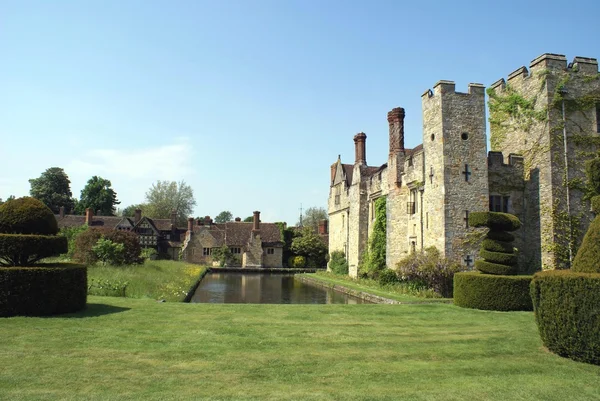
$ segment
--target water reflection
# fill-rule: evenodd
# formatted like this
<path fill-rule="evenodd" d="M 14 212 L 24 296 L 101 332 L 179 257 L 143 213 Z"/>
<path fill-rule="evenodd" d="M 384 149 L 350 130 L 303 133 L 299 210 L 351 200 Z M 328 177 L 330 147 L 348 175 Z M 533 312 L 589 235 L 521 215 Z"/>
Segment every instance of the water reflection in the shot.
<path fill-rule="evenodd" d="M 205 276 L 192 298 L 190 302 L 197 303 L 255 303 L 278 304 L 350 304 L 369 303 L 363 300 L 328 289 L 311 286 L 295 279 L 293 274 L 232 273 L 231 273 L 210 273 Z"/>

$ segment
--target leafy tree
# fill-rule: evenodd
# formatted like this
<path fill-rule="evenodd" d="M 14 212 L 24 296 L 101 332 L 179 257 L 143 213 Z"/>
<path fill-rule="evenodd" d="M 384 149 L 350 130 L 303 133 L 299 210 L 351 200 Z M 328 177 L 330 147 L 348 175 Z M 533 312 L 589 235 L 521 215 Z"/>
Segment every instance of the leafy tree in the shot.
<path fill-rule="evenodd" d="M 123 217 L 134 217 L 135 215 L 135 211 L 136 209 L 140 209 L 143 211 L 147 210 L 146 209 L 146 205 L 144 204 L 133 204 L 121 209 L 119 214 Z"/>
<path fill-rule="evenodd" d="M 92 250 L 95 254 L 98 260 L 104 265 L 121 265 L 123 262 L 123 257 L 125 250 L 124 245 L 120 243 L 116 243 L 108 239 L 101 238 L 97 242 L 92 248 Z"/>
<path fill-rule="evenodd" d="M 328 253 L 328 248 L 319 235 L 309 227 L 301 229 L 298 236 L 293 238 L 290 250 L 296 255 L 306 257 L 307 266 L 313 268 L 324 268 L 327 262 L 326 257 Z"/>
<path fill-rule="evenodd" d="M 311 207 L 306 209 L 302 217 L 301 221 L 298 221 L 297 226 L 307 227 L 311 228 L 314 232 L 318 232 L 318 228 L 320 220 L 328 220 L 328 216 L 327 212 L 324 208 L 320 207 Z"/>
<path fill-rule="evenodd" d="M 60 206 L 64 206 L 66 210 L 72 210 L 74 206 L 74 201 L 72 197 L 72 193 L 70 187 L 70 181 L 67 175 L 62 168 L 52 167 L 43 172 L 39 178 L 28 180 L 31 186 L 30 193 L 31 196 L 41 201 L 52 210 L 53 213 L 58 214 Z"/>
<path fill-rule="evenodd" d="M 253 222 L 253 216 L 249 216 L 247 217 L 242 221 L 245 222 Z"/>
<path fill-rule="evenodd" d="M 229 222 L 233 220 L 233 216 L 231 212 L 229 211 L 223 211 L 218 215 L 216 216 L 215 221 L 217 223 L 224 223 Z"/>
<path fill-rule="evenodd" d="M 10 195 L 6 200 L 7 201 L 3 201 L 1 197 L 0 199 L 0 205 L 4 203 L 15 199 L 15 196 L 14 195 Z"/>
<path fill-rule="evenodd" d="M 111 187 L 111 183 L 110 181 L 94 175 L 87 183 L 81 192 L 80 199 L 76 206 L 76 211 L 81 214 L 84 214 L 86 208 L 90 208 L 95 212 L 100 211 L 103 216 L 111 216 L 115 214 L 115 205 L 120 204 L 117 198 L 116 192 Z"/>
<path fill-rule="evenodd" d="M 193 208 L 196 204 L 193 193 L 193 189 L 182 180 L 178 183 L 174 181 L 160 181 L 155 182 L 146 194 L 146 207 L 145 214 L 150 217 L 155 218 L 170 218 L 172 211 L 176 211 L 177 215 L 178 224 L 186 225 L 187 217 L 191 215 Z"/>

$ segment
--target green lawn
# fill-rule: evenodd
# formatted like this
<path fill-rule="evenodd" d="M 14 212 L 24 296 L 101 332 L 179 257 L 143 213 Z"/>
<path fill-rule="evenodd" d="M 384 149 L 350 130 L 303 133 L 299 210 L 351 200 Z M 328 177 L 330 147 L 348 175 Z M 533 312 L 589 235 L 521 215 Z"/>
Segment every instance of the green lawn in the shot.
<path fill-rule="evenodd" d="M 11 400 L 200 400 L 400 400 L 600 400 L 600 367 L 579 363 L 553 355 L 542 348 L 532 312 L 501 313 L 463 309 L 447 304 L 406 305 L 266 305 L 161 303 L 150 300 L 90 296 L 87 312 L 48 318 L 0 318 L 0 399 Z"/>
<path fill-rule="evenodd" d="M 312 274 L 301 274 L 304 276 L 323 282 L 332 288 L 337 285 L 358 291 L 365 292 L 372 294 L 406 303 L 441 302 L 448 302 L 451 300 L 446 298 L 441 298 L 431 290 L 415 289 L 404 283 L 399 283 L 394 285 L 380 286 L 377 281 L 368 279 L 354 279 L 348 276 L 338 275 L 326 272 L 319 272 Z"/>
<path fill-rule="evenodd" d="M 139 298 L 162 299 L 169 301 L 183 301 L 190 289 L 198 280 L 201 274 L 205 271 L 206 267 L 182 262 L 166 260 L 146 260 L 143 264 L 137 265 L 115 266 L 105 266 L 97 265 L 88 267 L 88 294 L 93 295 L 124 296 L 130 298 Z"/>

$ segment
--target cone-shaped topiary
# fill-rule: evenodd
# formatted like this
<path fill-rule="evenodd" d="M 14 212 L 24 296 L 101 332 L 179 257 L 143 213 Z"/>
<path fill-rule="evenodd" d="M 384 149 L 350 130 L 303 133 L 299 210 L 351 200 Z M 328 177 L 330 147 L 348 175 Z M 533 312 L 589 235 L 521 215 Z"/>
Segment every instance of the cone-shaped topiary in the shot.
<path fill-rule="evenodd" d="M 597 215 L 591 223 L 573 262 L 571 270 L 575 272 L 592 273 L 600 273 L 600 215 L 594 207 L 600 205 L 600 196 L 596 196 L 592 198 L 592 209 Z"/>
<path fill-rule="evenodd" d="M 473 227 L 487 227 L 490 229 L 486 237 L 481 246 L 480 255 L 484 260 L 479 260 L 475 262 L 476 268 L 483 273 L 501 275 L 511 275 L 516 274 L 517 256 L 514 252 L 514 248 L 512 244 L 514 237 L 509 231 L 515 231 L 521 227 L 521 221 L 515 216 L 507 213 L 491 212 L 474 212 L 469 215 L 469 225 Z"/>
<path fill-rule="evenodd" d="M 56 219 L 50 209 L 37 199 L 25 197 L 6 202 L 0 206 L 0 266 L 29 266 L 47 257 L 58 255 L 67 251 L 67 238 L 55 236 L 58 231 Z"/>

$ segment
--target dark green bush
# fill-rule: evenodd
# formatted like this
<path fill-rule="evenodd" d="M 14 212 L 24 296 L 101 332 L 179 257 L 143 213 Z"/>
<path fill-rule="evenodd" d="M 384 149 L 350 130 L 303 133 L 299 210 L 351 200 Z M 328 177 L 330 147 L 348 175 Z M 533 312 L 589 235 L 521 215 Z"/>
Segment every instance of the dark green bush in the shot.
<path fill-rule="evenodd" d="M 531 284 L 531 292 L 536 320 L 542 341 L 547 348 L 556 354 L 573 359 L 578 361 L 600 365 L 600 273 L 579 273 L 566 270 L 556 270 L 536 273 Z"/>
<path fill-rule="evenodd" d="M 329 268 L 332 273 L 342 275 L 347 275 L 349 271 L 348 264 L 345 255 L 343 251 L 333 251 L 330 255 Z"/>
<path fill-rule="evenodd" d="M 89 265 L 95 264 L 98 260 L 96 255 L 92 249 L 102 237 L 103 230 L 95 228 L 89 228 L 89 229 L 79 234 L 75 240 L 75 251 L 73 255 L 73 260 Z"/>
<path fill-rule="evenodd" d="M 486 238 L 482 241 L 481 248 L 483 250 L 494 252 L 513 253 L 514 249 L 512 241 L 508 242 Z"/>
<path fill-rule="evenodd" d="M 533 276 L 518 276 L 492 275 L 475 272 L 463 272 L 454 275 L 454 304 L 463 307 L 487 310 L 506 311 L 529 311 L 533 309 L 532 302 L 529 291 L 529 286 Z"/>
<path fill-rule="evenodd" d="M 391 269 L 385 269 L 379 272 L 379 274 L 378 281 L 379 285 L 383 286 L 398 283 L 400 282 L 400 278 L 398 276 L 397 272 Z"/>
<path fill-rule="evenodd" d="M 42 264 L 35 267 L 9 267 L 0 269 L 0 316 L 41 316 L 74 312 L 84 309 L 86 304 L 87 282 L 87 270 L 85 266 L 70 264 Z"/>
<path fill-rule="evenodd" d="M 591 223 L 573 262 L 572 270 L 575 272 L 600 273 L 600 216 L 596 216 Z"/>
<path fill-rule="evenodd" d="M 517 255 L 512 253 L 492 252 L 481 248 L 479 255 L 481 257 L 487 262 L 491 263 L 496 264 L 511 266 L 515 266 L 517 263 Z"/>
<path fill-rule="evenodd" d="M 515 266 L 505 265 L 494 263 L 488 262 L 484 260 L 476 260 L 475 265 L 476 269 L 483 273 L 487 274 L 508 275 L 512 275 L 516 274 L 517 270 Z"/>
<path fill-rule="evenodd" d="M 494 231 L 515 231 L 521 227 L 521 222 L 516 216 L 507 213 L 493 212 L 473 212 L 469 214 L 469 225 L 473 227 L 487 227 Z"/>
<path fill-rule="evenodd" d="M 515 236 L 512 234 L 508 232 L 502 231 L 489 231 L 486 236 L 487 239 L 505 242 L 511 242 L 511 243 L 515 240 Z"/>
<path fill-rule="evenodd" d="M 51 210 L 39 200 L 29 197 L 24 197 L 8 201 L 0 205 L 0 233 L 15 234 L 57 235 L 58 229 L 56 220 Z"/>
<path fill-rule="evenodd" d="M 33 235 L 5 234 L 0 234 L 0 265 L 11 266 L 26 266 L 34 264 L 44 258 L 58 255 L 62 253 L 66 253 L 68 248 L 66 238 L 61 236 Z"/>
<path fill-rule="evenodd" d="M 104 238 L 118 244 L 123 244 L 125 249 L 122 263 L 127 265 L 141 263 L 141 248 L 138 235 L 132 232 L 126 231 L 121 231 L 105 228 L 91 228 L 77 235 L 75 242 L 75 252 L 72 258 L 78 262 L 88 264 L 95 264 L 98 260 L 97 256 L 92 249 L 97 243 L 99 239 Z"/>

